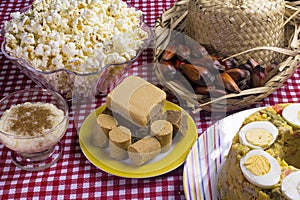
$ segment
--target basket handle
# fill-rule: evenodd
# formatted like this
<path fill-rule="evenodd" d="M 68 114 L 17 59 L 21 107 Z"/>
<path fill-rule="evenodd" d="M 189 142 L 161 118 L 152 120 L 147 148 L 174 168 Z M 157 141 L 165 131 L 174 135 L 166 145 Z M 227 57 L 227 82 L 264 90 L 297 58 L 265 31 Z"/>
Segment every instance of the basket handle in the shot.
<path fill-rule="evenodd" d="M 300 53 L 300 49 L 296 49 L 292 50 L 283 48 L 276 47 L 264 46 L 260 46 L 262 47 L 257 47 L 246 50 L 230 56 L 223 59 L 222 61 L 225 61 L 231 58 L 233 58 L 239 56 L 243 54 L 248 53 L 252 51 L 261 50 L 269 50 L 284 54 L 290 56 L 295 56 Z M 298 45 L 298 42 L 297 43 Z"/>

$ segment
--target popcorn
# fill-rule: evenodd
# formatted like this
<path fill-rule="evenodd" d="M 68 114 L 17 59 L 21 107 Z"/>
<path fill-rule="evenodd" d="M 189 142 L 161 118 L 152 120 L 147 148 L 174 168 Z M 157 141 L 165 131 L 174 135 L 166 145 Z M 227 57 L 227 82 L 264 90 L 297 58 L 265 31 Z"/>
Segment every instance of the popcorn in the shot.
<path fill-rule="evenodd" d="M 23 13 L 17 12 L 11 14 L 12 19 L 4 24 L 6 44 L 5 49 L 11 56 L 25 59 L 30 66 L 41 71 L 51 71 L 61 69 L 65 69 L 80 73 L 88 73 L 95 72 L 108 64 L 125 62 L 133 58 L 142 44 L 147 35 L 139 26 L 142 12 L 128 7 L 126 3 L 120 0 L 35 0 L 32 5 L 32 8 Z"/>

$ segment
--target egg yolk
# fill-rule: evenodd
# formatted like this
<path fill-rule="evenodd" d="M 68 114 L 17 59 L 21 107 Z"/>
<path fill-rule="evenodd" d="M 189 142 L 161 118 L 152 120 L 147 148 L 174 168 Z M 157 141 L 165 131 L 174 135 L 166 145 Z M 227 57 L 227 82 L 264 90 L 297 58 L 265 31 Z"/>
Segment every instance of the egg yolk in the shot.
<path fill-rule="evenodd" d="M 262 128 L 253 128 L 249 130 L 248 130 L 245 135 L 246 139 L 250 144 L 261 147 L 265 147 L 269 145 L 272 141 L 273 137 L 271 133 L 267 130 Z"/>
<path fill-rule="evenodd" d="M 266 174 L 270 171 L 270 167 L 271 167 L 269 162 L 267 158 L 261 155 L 253 155 L 249 157 L 244 163 L 245 168 L 251 172 L 253 174 L 257 176 L 261 176 Z"/>
<path fill-rule="evenodd" d="M 300 111 L 298 111 L 298 118 L 300 121 Z"/>

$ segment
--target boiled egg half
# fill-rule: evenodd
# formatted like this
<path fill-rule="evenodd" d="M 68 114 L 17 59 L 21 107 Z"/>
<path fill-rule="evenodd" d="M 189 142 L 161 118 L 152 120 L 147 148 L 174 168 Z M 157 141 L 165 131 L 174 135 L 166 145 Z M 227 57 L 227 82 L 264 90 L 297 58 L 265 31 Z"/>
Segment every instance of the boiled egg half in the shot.
<path fill-rule="evenodd" d="M 285 197 L 291 200 L 300 200 L 300 171 L 296 171 L 298 172 L 294 172 L 285 177 L 282 181 L 281 189 Z"/>
<path fill-rule="evenodd" d="M 246 124 L 242 127 L 239 132 L 239 139 L 240 143 L 249 147 L 253 149 L 264 149 L 272 145 L 275 141 L 276 140 L 278 135 L 278 131 L 277 127 L 270 122 L 268 121 L 257 121 Z"/>
<path fill-rule="evenodd" d="M 279 182 L 280 178 L 281 170 L 280 166 L 276 159 L 273 157 L 268 153 L 261 149 L 250 150 L 246 155 L 247 156 L 242 157 L 240 161 L 240 167 L 243 174 L 246 179 L 251 183 L 257 186 L 264 188 L 270 188 Z"/>
<path fill-rule="evenodd" d="M 283 109 L 282 113 L 282 117 L 292 126 L 297 127 L 295 128 L 300 128 L 300 104 L 291 104 L 289 105 Z"/>

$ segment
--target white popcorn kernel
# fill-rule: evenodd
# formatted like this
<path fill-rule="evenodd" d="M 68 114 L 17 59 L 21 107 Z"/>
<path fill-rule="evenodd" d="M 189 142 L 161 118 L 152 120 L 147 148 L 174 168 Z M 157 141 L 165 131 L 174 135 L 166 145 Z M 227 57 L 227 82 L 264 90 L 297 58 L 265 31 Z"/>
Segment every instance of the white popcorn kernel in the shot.
<path fill-rule="evenodd" d="M 71 42 L 69 43 L 68 43 L 62 46 L 62 52 L 66 55 L 72 57 L 76 54 L 77 54 L 77 49 L 76 51 L 75 44 Z"/>
<path fill-rule="evenodd" d="M 55 42 L 51 44 L 50 43 L 51 49 L 51 54 L 52 56 L 56 56 L 60 55 L 60 52 L 59 43 Z"/>
<path fill-rule="evenodd" d="M 129 60 L 129 59 L 125 57 L 120 56 L 116 59 L 116 63 L 123 63 Z M 131 58 L 130 57 L 130 59 L 131 59 Z"/>
<path fill-rule="evenodd" d="M 6 41 L 10 44 L 15 43 L 17 40 L 15 36 L 11 34 L 7 33 L 5 33 L 5 35 Z"/>
<path fill-rule="evenodd" d="M 129 50 L 128 52 L 126 52 L 129 58 L 131 58 L 135 56 L 137 52 L 134 50 L 133 49 Z M 121 55 L 125 57 L 127 56 Z"/>
<path fill-rule="evenodd" d="M 84 26 L 83 28 L 83 32 L 87 35 L 89 35 L 93 33 L 93 28 L 90 26 Z"/>
<path fill-rule="evenodd" d="M 5 23 L 5 26 L 7 30 L 5 31 L 11 33 L 11 34 L 15 34 L 18 33 L 18 29 L 19 31 L 18 26 L 18 25 L 14 23 L 8 24 L 9 23 Z"/>
<path fill-rule="evenodd" d="M 16 20 L 21 18 L 22 16 L 20 12 L 18 10 L 17 12 L 11 13 L 11 17 Z"/>
<path fill-rule="evenodd" d="M 31 64 L 35 66 L 41 66 L 42 61 L 39 59 L 35 58 L 33 59 Z"/>
<path fill-rule="evenodd" d="M 35 54 L 39 56 L 45 55 L 44 54 L 43 44 L 38 44 L 35 49 Z"/>
<path fill-rule="evenodd" d="M 44 56 L 48 57 L 52 55 L 51 52 L 51 47 L 49 45 L 45 45 L 43 46 L 44 50 Z"/>
<path fill-rule="evenodd" d="M 52 15 L 53 22 L 57 24 L 59 24 L 61 20 L 61 16 L 56 12 L 55 11 Z"/>
<path fill-rule="evenodd" d="M 48 24 L 49 23 L 52 23 L 53 21 L 53 20 L 52 16 L 47 16 L 46 20 Z"/>
<path fill-rule="evenodd" d="M 107 55 L 105 63 L 116 63 L 116 60 L 120 57 L 118 53 L 117 52 L 113 52 L 113 53 Z"/>
<path fill-rule="evenodd" d="M 23 43 L 28 45 L 35 44 L 35 40 L 34 35 L 30 33 L 31 34 L 27 34 L 25 33 L 21 35 L 21 39 Z"/>

